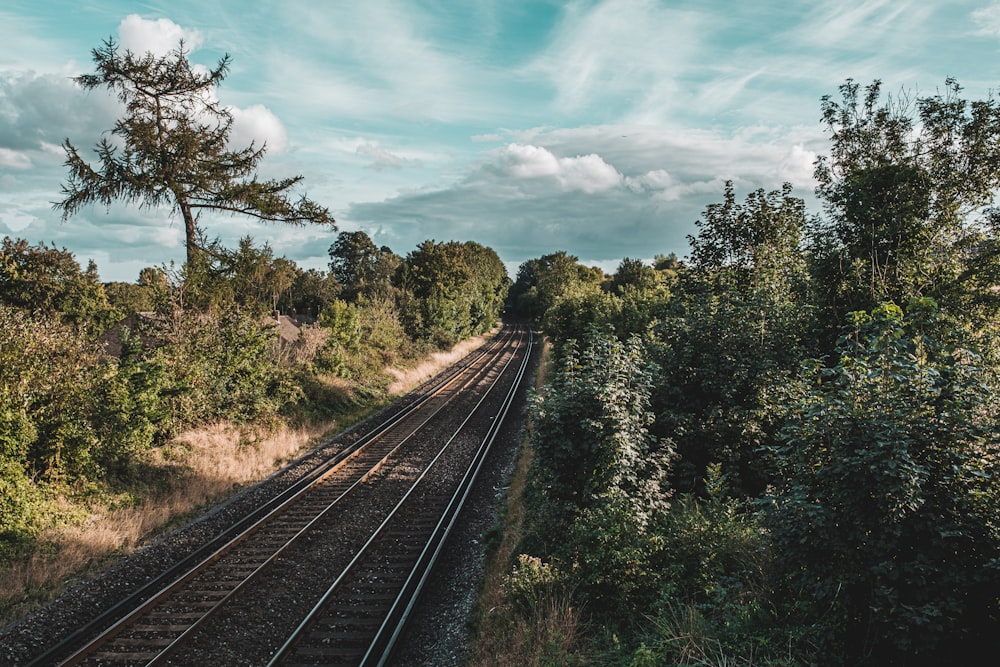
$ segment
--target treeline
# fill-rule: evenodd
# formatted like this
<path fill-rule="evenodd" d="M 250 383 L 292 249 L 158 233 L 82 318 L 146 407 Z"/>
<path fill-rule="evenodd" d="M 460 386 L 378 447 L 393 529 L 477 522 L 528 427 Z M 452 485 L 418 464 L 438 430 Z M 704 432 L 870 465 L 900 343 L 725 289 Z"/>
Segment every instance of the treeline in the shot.
<path fill-rule="evenodd" d="M 331 419 L 387 399 L 387 365 L 404 365 L 421 355 L 490 330 L 499 319 L 510 280 L 495 251 L 475 243 L 425 241 L 403 258 L 374 244 L 365 232 L 342 232 L 330 248 L 329 271 L 306 269 L 245 237 L 234 250 L 202 239 L 193 260 L 184 265 L 144 269 L 135 283 L 102 283 L 93 262 L 83 270 L 69 251 L 5 237 L 0 248 L 0 555 L 14 552 L 54 518 L 43 509 L 48 499 L 61 494 L 156 483 L 149 475 L 169 474 L 167 469 L 148 466 L 150 450 L 184 430 L 221 421 L 256 425 Z M 293 318 L 278 322 L 276 312 Z"/>
<path fill-rule="evenodd" d="M 507 606 L 483 616 L 498 655 L 522 650 L 528 664 L 686 665 L 721 664 L 925 665 L 974 663 L 1000 649 L 1000 384 L 1000 217 L 993 200 L 1000 182 L 1000 106 L 993 100 L 968 102 L 950 79 L 942 94 L 916 99 L 885 99 L 877 82 L 863 89 L 850 80 L 821 104 L 831 152 L 815 162 L 823 213 L 810 215 L 789 186 L 738 198 L 729 182 L 719 203 L 706 207 L 684 262 L 662 257 L 653 266 L 627 259 L 610 278 L 560 252 L 522 264 L 510 296 L 512 304 L 539 323 L 554 344 L 548 382 L 533 401 L 531 441 L 534 453 L 526 513 L 534 522 L 506 584 Z"/>

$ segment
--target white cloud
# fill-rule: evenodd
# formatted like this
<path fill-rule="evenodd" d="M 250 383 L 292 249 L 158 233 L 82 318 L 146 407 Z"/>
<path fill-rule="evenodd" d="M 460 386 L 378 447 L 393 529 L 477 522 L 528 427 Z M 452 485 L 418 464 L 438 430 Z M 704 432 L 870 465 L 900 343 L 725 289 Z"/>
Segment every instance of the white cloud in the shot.
<path fill-rule="evenodd" d="M 498 171 L 516 179 L 530 179 L 550 178 L 559 183 L 563 190 L 578 190 L 589 194 L 606 190 L 616 187 L 622 183 L 622 175 L 598 155 L 594 153 L 572 157 L 558 157 L 544 147 L 512 143 L 496 153 L 496 167 Z"/>
<path fill-rule="evenodd" d="M 244 109 L 233 107 L 228 108 L 234 119 L 230 143 L 235 149 L 241 149 L 253 142 L 259 147 L 266 142 L 269 153 L 279 153 L 285 150 L 288 145 L 287 131 L 279 118 L 269 109 L 262 105 L 254 105 Z"/>
<path fill-rule="evenodd" d="M 9 232 L 18 233 L 31 225 L 35 218 L 22 212 L 15 210 L 6 209 L 0 213 L 0 222 Z"/>
<path fill-rule="evenodd" d="M 986 7 L 974 11 L 971 16 L 973 22 L 979 26 L 976 34 L 996 37 L 1000 36 L 1000 3 L 993 3 Z"/>
<path fill-rule="evenodd" d="M 528 68 L 550 77 L 558 92 L 557 104 L 565 110 L 594 109 L 596 105 L 610 102 L 614 108 L 626 104 L 647 113 L 652 108 L 669 106 L 679 89 L 677 80 L 689 63 L 697 62 L 701 19 L 697 13 L 668 8 L 652 0 L 605 0 L 590 7 L 578 2 L 569 5 L 548 49 Z"/>
<path fill-rule="evenodd" d="M 781 181 L 790 183 L 797 188 L 811 188 L 815 186 L 814 175 L 814 167 L 817 157 L 817 153 L 806 148 L 801 144 L 794 144 L 778 165 L 777 172 Z"/>
<path fill-rule="evenodd" d="M 407 167 L 422 166 L 422 161 L 418 159 L 410 159 L 384 149 L 376 143 L 368 142 L 361 142 L 355 150 L 356 153 L 370 157 L 373 160 L 369 166 L 377 171 L 388 169 L 398 170 Z"/>
<path fill-rule="evenodd" d="M 934 3 L 912 0 L 842 0 L 837 3 L 816 3 L 807 21 L 794 27 L 794 33 L 787 37 L 810 49 L 829 49 L 833 51 L 853 51 L 866 57 L 885 58 L 901 49 L 905 49 L 905 55 L 911 55 L 915 37 L 923 36 L 928 27 L 928 18 L 935 9 Z"/>
<path fill-rule="evenodd" d="M 185 49 L 196 50 L 202 42 L 201 34 L 197 31 L 185 29 L 168 19 L 164 18 L 153 20 L 144 19 L 136 14 L 131 14 L 121 21 L 119 28 L 119 38 L 121 47 L 138 55 L 150 52 L 158 56 L 164 55 L 176 48 L 182 39 L 185 44 Z"/>

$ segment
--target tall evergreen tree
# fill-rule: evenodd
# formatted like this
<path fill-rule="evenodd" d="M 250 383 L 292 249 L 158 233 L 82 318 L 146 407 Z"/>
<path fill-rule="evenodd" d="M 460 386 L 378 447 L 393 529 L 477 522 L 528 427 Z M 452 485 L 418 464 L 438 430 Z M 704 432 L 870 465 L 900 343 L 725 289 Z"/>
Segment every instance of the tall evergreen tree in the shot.
<path fill-rule="evenodd" d="M 203 74 L 190 63 L 183 42 L 163 57 L 149 53 L 139 56 L 126 49 L 123 53 L 111 38 L 92 52 L 97 71 L 75 78 L 84 89 L 106 88 L 117 96 L 126 111 L 110 132 L 118 141 L 103 138 L 95 149 L 98 158 L 96 167 L 83 158 L 68 138 L 64 143 L 69 176 L 62 189 L 63 199 L 53 205 L 62 212 L 64 221 L 88 205 L 99 203 L 109 207 L 116 199 L 150 209 L 169 203 L 183 217 L 188 264 L 199 249 L 198 220 L 200 211 L 207 210 L 246 215 L 266 221 L 279 221 L 298 225 L 313 223 L 334 225 L 328 209 L 303 196 L 293 202 L 288 195 L 302 179 L 302 175 L 274 180 L 259 180 L 256 171 L 266 152 L 266 144 L 233 150 L 229 145 L 234 119 L 232 113 L 215 99 L 215 89 L 224 79 L 231 63 L 228 54 L 219 60 L 215 68 Z"/>

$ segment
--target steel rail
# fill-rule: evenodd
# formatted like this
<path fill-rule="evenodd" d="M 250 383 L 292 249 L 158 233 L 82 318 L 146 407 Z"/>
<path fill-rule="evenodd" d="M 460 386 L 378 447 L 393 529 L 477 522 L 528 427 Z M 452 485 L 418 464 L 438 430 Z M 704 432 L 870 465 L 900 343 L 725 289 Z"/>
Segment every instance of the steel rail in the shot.
<path fill-rule="evenodd" d="M 374 547 L 383 533 L 442 457 L 486 400 L 497 385 L 510 364 L 517 356 L 516 351 L 507 361 L 496 379 L 434 457 L 425 467 L 406 492 L 317 602 L 269 661 L 268 666 L 273 667 L 282 663 L 310 631 L 317 619 L 321 617 L 333 596 L 337 594 Z M 484 441 L 492 442 L 506 415 L 529 361 L 531 340 L 529 335 L 528 349 L 524 354 L 516 376 L 499 412 L 494 417 Z M 481 442 L 475 456 L 466 469 L 458 489 L 452 493 L 446 508 L 453 509 L 456 505 L 456 498 L 461 494 L 463 503 L 487 452 Z M 366 661 L 376 642 L 385 642 L 384 634 L 389 625 L 390 616 L 400 605 L 406 591 L 406 587 L 415 575 L 411 570 L 404 587 L 397 595 L 365 655 Z M 426 556 L 429 547 L 425 546 L 412 569 L 417 569 L 423 561 L 429 569 L 440 549 L 436 549 L 434 557 L 428 562 Z M 437 533 L 447 517 L 441 516 L 431 534 L 432 538 Z M 452 516 L 444 537 L 449 533 L 455 521 Z M 393 631 L 391 641 L 395 641 L 398 631 Z"/>
<path fill-rule="evenodd" d="M 374 664 L 378 667 L 385 667 L 416 605 L 422 591 L 453 529 L 512 405 L 529 366 L 533 342 L 530 331 L 528 347 L 513 383 L 476 454 L 472 465 L 466 472 L 436 528 L 383 623 L 362 660 L 361 667 Z"/>

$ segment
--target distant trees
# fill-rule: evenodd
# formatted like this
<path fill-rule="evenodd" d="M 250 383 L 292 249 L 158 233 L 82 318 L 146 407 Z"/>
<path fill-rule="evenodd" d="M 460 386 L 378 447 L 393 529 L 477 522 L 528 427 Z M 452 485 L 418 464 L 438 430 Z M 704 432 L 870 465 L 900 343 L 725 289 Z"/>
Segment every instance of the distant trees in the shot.
<path fill-rule="evenodd" d="M 331 274 L 342 287 L 342 297 L 349 302 L 357 301 L 361 297 L 388 296 L 390 291 L 392 282 L 401 259 L 386 246 L 378 247 L 363 230 L 348 232 L 341 232 L 329 250 L 330 261 L 329 265 Z"/>
<path fill-rule="evenodd" d="M 98 328 L 109 326 L 115 317 L 104 290 L 98 278 L 96 266 L 92 264 L 83 272 L 72 254 L 65 249 L 60 250 L 46 245 L 32 246 L 22 239 L 14 240 L 5 236 L 0 247 L 0 303 L 57 318 L 68 324 Z"/>
<path fill-rule="evenodd" d="M 229 55 L 222 57 L 214 69 L 203 71 L 191 65 L 183 43 L 166 55 L 122 53 L 112 39 L 92 51 L 96 72 L 75 78 L 84 89 L 106 88 L 115 94 L 125 107 L 125 114 L 110 132 L 120 143 L 103 138 L 96 147 L 97 167 L 85 160 L 68 138 L 64 143 L 69 176 L 62 189 L 63 199 L 54 205 L 62 212 L 64 221 L 86 206 L 96 203 L 110 206 L 116 199 L 150 208 L 168 204 L 183 217 L 188 263 L 192 262 L 199 247 L 198 212 L 206 210 L 246 215 L 266 221 L 279 221 L 294 224 L 318 223 L 332 226 L 334 222 L 327 209 L 303 196 L 292 202 L 290 192 L 303 178 L 298 176 L 274 180 L 259 180 L 255 171 L 266 153 L 266 146 L 251 146 L 235 150 L 229 146 L 233 122 L 232 113 L 218 103 L 213 92 L 229 72 Z"/>
<path fill-rule="evenodd" d="M 559 251 L 522 263 L 510 291 L 509 300 L 513 312 L 526 319 L 540 323 L 548 310 L 560 299 L 567 295 L 593 288 L 599 288 L 604 276 L 600 269 L 587 267 L 579 263 L 578 258 L 563 251 Z"/>
<path fill-rule="evenodd" d="M 418 245 L 417 249 L 407 255 L 400 266 L 397 281 L 409 299 L 403 313 L 406 328 L 414 337 L 433 341 L 440 346 L 448 346 L 468 336 L 488 331 L 498 320 L 502 311 L 509 281 L 502 262 L 493 250 L 472 242 L 438 242 L 427 240 Z"/>

